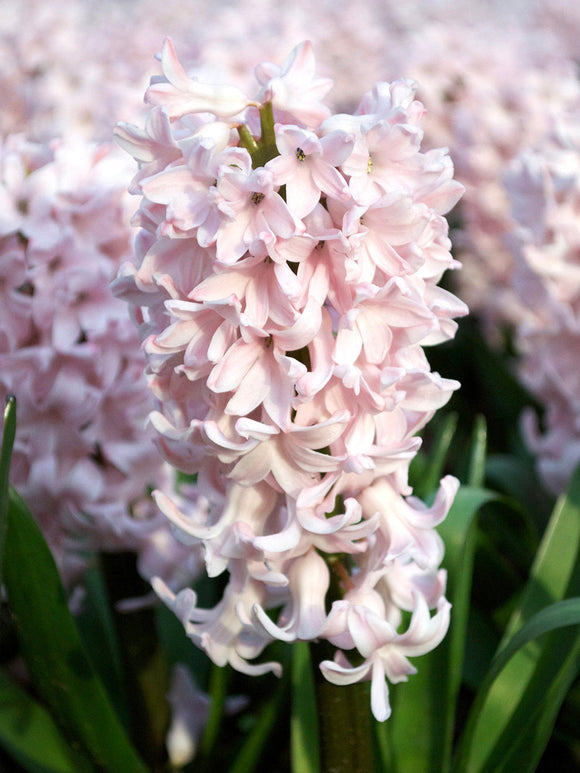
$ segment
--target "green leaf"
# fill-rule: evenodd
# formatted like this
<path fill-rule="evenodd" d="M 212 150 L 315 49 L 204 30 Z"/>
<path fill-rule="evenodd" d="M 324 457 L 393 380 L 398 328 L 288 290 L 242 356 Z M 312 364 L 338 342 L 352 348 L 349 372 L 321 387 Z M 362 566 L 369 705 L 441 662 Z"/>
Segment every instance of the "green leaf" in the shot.
<path fill-rule="evenodd" d="M 536 757 L 550 736 L 541 736 L 539 727 L 550 728 L 563 698 L 562 688 L 573 676 L 577 667 L 577 633 L 561 632 L 545 640 L 531 639 L 512 656 L 498 675 L 496 664 L 483 684 L 472 708 L 459 750 L 456 769 L 474 771 L 492 770 L 490 760 L 497 764 L 499 748 L 511 754 L 518 747 L 521 751 L 520 763 L 513 769 L 528 770 L 529 744 L 522 744 L 522 738 L 531 733 L 530 718 L 534 717 L 537 733 L 534 743 Z M 567 494 L 558 501 L 532 567 L 522 598 L 507 627 L 499 652 L 508 651 L 544 620 L 549 620 L 552 614 L 560 615 L 563 607 L 555 607 L 556 612 L 544 612 L 545 617 L 534 617 L 545 607 L 568 597 L 580 595 L 580 467 L 573 477 Z M 533 620 L 532 628 L 527 628 L 526 623 Z M 551 698 L 544 696 L 549 691 Z"/>
<path fill-rule="evenodd" d="M 135 553 L 120 551 L 112 553 L 101 553 L 100 560 L 121 658 L 124 690 L 130 707 L 129 720 L 132 741 L 137 751 L 152 771 L 165 771 L 167 756 L 165 741 L 170 722 L 170 711 L 167 695 L 169 688 L 169 674 L 166 659 L 159 642 L 154 609 L 149 604 L 130 611 L 121 611 L 118 606 L 124 599 L 142 598 L 151 593 L 151 587 L 141 576 L 137 569 L 137 557 Z"/>
<path fill-rule="evenodd" d="M 489 758 L 486 769 L 489 773 L 511 773 L 515 770 L 531 773 L 535 772 L 550 738 L 552 737 L 554 726 L 562 704 L 579 672 L 580 642 L 577 638 L 576 644 L 564 662 L 559 662 L 559 668 L 551 670 L 541 664 L 539 670 L 542 678 L 531 685 L 534 693 L 530 692 L 522 705 L 523 716 L 514 716 L 513 721 L 518 724 L 517 734 L 511 733 L 510 748 L 503 750 L 501 743 L 495 747 L 494 754 Z M 550 651 L 546 649 L 544 653 L 556 662 Z M 562 634 L 558 632 L 553 635 L 559 638 Z"/>
<path fill-rule="evenodd" d="M 460 487 L 447 518 L 438 528 L 445 544 L 444 565 L 448 573 L 448 596 L 453 605 L 450 628 L 446 638 L 434 651 L 422 656 L 417 665 L 418 673 L 410 677 L 409 683 L 393 686 L 393 716 L 376 731 L 379 737 L 384 733 L 383 745 L 392 755 L 391 770 L 418 773 L 433 773 L 446 770 L 450 758 L 456 702 L 462 673 L 475 540 L 474 517 L 483 505 L 499 498 L 497 494 L 480 488 Z"/>
<path fill-rule="evenodd" d="M 209 692 L 211 700 L 209 713 L 205 728 L 200 745 L 200 756 L 207 762 L 218 737 L 225 710 L 225 703 L 230 675 L 230 671 L 229 667 L 222 667 L 212 664 L 210 675 Z"/>
<path fill-rule="evenodd" d="M 464 661 L 462 677 L 462 685 L 466 686 L 475 694 L 484 680 L 490 663 L 497 649 L 499 638 L 497 626 L 491 617 L 472 603 L 470 606 L 465 644 Z"/>
<path fill-rule="evenodd" d="M 86 759 L 73 751 L 46 709 L 10 680 L 4 673 L 0 671 L 0 745 L 24 768 L 31 773 L 94 773 L 95 769 Z"/>
<path fill-rule="evenodd" d="M 501 733 L 484 762 L 476 768 L 464 757 L 460 770 L 480 770 L 486 773 L 534 771 L 550 737 L 557 714 L 568 689 L 580 671 L 580 634 L 577 629 L 580 619 L 580 597 L 559 602 L 538 612 L 524 626 L 496 656 L 472 710 L 478 712 L 494 680 L 512 659 L 520 653 L 528 643 L 544 636 L 536 667 L 516 708 L 507 716 Z M 545 639 L 545 634 L 554 631 L 553 635 Z M 561 633 L 562 628 L 569 629 Z"/>
<path fill-rule="evenodd" d="M 445 462 L 457 427 L 458 415 L 453 413 L 445 417 L 445 421 L 436 436 L 433 450 L 427 460 L 423 455 L 417 455 L 411 464 L 410 474 L 412 478 L 415 495 L 423 498 L 436 490 L 443 473 Z M 424 470 L 418 469 L 419 465 L 424 466 Z"/>
<path fill-rule="evenodd" d="M 491 665 L 487 678 L 493 680 L 517 651 L 531 641 L 550 631 L 563 627 L 580 624 L 580 597 L 563 600 L 541 610 L 537 613 L 498 651 Z"/>
<path fill-rule="evenodd" d="M 274 693 L 262 708 L 254 726 L 229 769 L 229 773 L 252 773 L 256 770 L 261 758 L 267 741 L 278 719 L 281 706 L 284 698 L 287 694 L 287 680 L 283 679 Z"/>
<path fill-rule="evenodd" d="M 439 532 L 444 541 L 446 554 L 443 564 L 448 573 L 448 597 L 452 604 L 450 628 L 441 650 L 440 657 L 445 657 L 447 678 L 444 692 L 445 700 L 442 710 L 444 728 L 440 770 L 444 771 L 448 770 L 451 760 L 457 700 L 462 679 L 471 592 L 476 536 L 475 516 L 484 505 L 500 499 L 496 493 L 484 489 L 461 487 L 458 492 L 449 514 L 439 528 Z"/>
<path fill-rule="evenodd" d="M 125 729 L 129 730 L 129 708 L 123 685 L 123 678 L 121 656 L 110 607 L 101 570 L 95 565 L 86 571 L 83 578 L 84 597 L 81 611 L 75 615 L 75 621 L 87 653 L 105 687 L 110 700 Z"/>
<path fill-rule="evenodd" d="M 292 647 L 292 663 L 291 686 L 292 691 L 291 708 L 291 751 L 292 773 L 320 773 L 320 762 L 318 732 L 318 720 L 315 690 L 309 646 L 307 642 L 295 642 Z"/>
<path fill-rule="evenodd" d="M 84 752 L 95 765 L 108 773 L 123 771 L 145 773 L 146 769 L 128 740 L 97 676 L 82 646 L 77 629 L 70 613 L 54 560 L 38 527 L 23 501 L 14 490 L 10 489 L 7 530 L 5 548 L 5 585 L 11 611 L 16 623 L 22 652 L 30 675 L 36 689 L 70 743 Z"/>
<path fill-rule="evenodd" d="M 468 475 L 468 482 L 470 486 L 479 487 L 483 486 L 485 475 L 485 467 L 487 443 L 487 424 L 484 416 L 478 415 L 475 420 L 472 438 L 472 447 L 471 451 Z"/>
<path fill-rule="evenodd" d="M 12 452 L 15 437 L 16 423 L 16 398 L 12 395 L 7 396 L 4 414 L 4 421 L 2 445 L 0 455 L 0 585 L 2 584 L 3 572 L 3 559 L 8 517 L 9 487 L 9 475 Z"/>

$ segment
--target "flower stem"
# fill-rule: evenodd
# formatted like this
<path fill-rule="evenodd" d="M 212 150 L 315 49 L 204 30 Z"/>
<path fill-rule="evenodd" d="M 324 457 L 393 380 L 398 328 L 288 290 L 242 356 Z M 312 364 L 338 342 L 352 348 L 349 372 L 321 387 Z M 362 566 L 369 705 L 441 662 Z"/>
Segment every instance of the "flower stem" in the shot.
<path fill-rule="evenodd" d="M 276 146 L 276 142 L 274 124 L 274 120 L 273 107 L 271 102 L 266 102 L 260 109 L 261 142 L 262 146 Z M 278 154 L 276 150 L 276 155 Z"/>
<path fill-rule="evenodd" d="M 316 683 L 322 762 L 321 773 L 369 773 L 373 771 L 373 757 L 372 730 L 368 682 L 342 686 L 332 684 L 325 680 L 321 672 L 317 670 Z M 318 662 L 323 659 L 332 659 L 332 647 L 326 641 L 312 645 L 312 657 Z"/>
<path fill-rule="evenodd" d="M 257 153 L 258 149 L 258 144 L 248 128 L 245 124 L 240 124 L 237 128 L 238 133 L 240 138 L 240 145 L 248 150 L 248 151 L 252 157 Z"/>
<path fill-rule="evenodd" d="M 248 128 L 244 123 L 236 127 L 240 138 L 240 145 L 248 150 L 252 159 L 252 167 L 255 169 L 259 167 L 263 167 L 268 161 L 279 155 L 276 143 L 274 124 L 274 117 L 272 104 L 270 102 L 263 104 L 260 110 L 260 114 L 261 136 L 259 142 L 255 139 Z"/>

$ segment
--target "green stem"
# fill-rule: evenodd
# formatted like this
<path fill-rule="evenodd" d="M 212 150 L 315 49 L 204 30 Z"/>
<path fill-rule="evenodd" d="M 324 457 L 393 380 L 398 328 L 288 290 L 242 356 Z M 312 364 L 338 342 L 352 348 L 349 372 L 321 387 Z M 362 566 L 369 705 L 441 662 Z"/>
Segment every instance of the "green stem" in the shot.
<path fill-rule="evenodd" d="M 273 107 L 271 102 L 266 102 L 260 110 L 261 140 L 261 144 L 264 146 L 276 146 L 276 141 L 274 125 Z"/>
<path fill-rule="evenodd" d="M 371 773 L 373 769 L 373 748 L 371 715 L 368 682 L 340 686 L 332 684 L 325 680 L 320 670 L 315 667 L 316 677 L 316 689 L 318 708 L 322 762 L 321 769 L 322 773 Z M 313 662 L 317 663 L 324 659 L 328 659 L 333 649 L 327 642 L 312 645 Z"/>
<path fill-rule="evenodd" d="M 170 713 L 167 697 L 169 683 L 167 663 L 158 641 L 154 610 L 151 606 L 128 612 L 119 612 L 116 603 L 126 598 L 145 596 L 152 590 L 137 572 L 135 554 L 123 552 L 118 553 L 102 553 L 101 563 L 121 652 L 131 723 L 131 732 L 134 744 L 152 771 L 161 773 L 167 769 L 167 757 L 165 741 L 170 719 Z"/>
<path fill-rule="evenodd" d="M 252 157 L 257 153 L 258 149 L 258 144 L 248 128 L 245 124 L 240 124 L 237 128 L 238 133 L 240 138 L 240 145 L 248 150 L 248 151 Z"/>
<path fill-rule="evenodd" d="M 240 139 L 240 145 L 248 150 L 252 159 L 252 167 L 255 169 L 263 166 L 270 160 L 279 155 L 276 143 L 274 124 L 274 117 L 272 104 L 269 102 L 260 107 L 261 136 L 259 142 L 255 139 L 245 124 L 240 124 L 237 128 Z"/>

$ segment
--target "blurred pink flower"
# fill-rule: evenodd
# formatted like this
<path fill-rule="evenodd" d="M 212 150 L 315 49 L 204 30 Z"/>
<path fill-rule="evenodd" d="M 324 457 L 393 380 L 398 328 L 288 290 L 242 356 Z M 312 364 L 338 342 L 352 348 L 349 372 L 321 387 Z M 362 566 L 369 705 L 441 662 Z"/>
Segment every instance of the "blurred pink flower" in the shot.
<path fill-rule="evenodd" d="M 143 375 L 144 358 L 125 304 L 112 296 L 109 284 L 121 262 L 130 252 L 129 209 L 124 190 L 130 178 L 125 160 L 110 149 L 88 144 L 80 140 L 54 141 L 50 145 L 29 143 L 19 136 L 7 138 L 0 150 L 0 201 L 4 202 L 0 248 L 3 299 L 0 308 L 0 394 L 15 393 L 18 403 L 18 422 L 11 479 L 40 524 L 68 588 L 75 584 L 97 550 L 132 550 L 138 554 L 139 567 L 146 578 L 160 574 L 172 584 L 183 582 L 197 572 L 198 558 L 173 539 L 167 524 L 148 495 L 148 487 L 173 488 L 173 474 L 158 454 L 144 423 L 154 404 Z"/>
<path fill-rule="evenodd" d="M 545 409 L 544 430 L 539 431 L 537 418 L 529 411 L 523 418 L 525 435 L 533 452 L 537 454 L 539 472 L 546 486 L 555 494 L 562 493 L 580 459 L 580 378 L 577 355 L 580 342 L 580 112 L 576 111 L 561 116 L 555 127 L 535 149 L 522 152 L 506 176 L 506 186 L 512 200 L 515 225 L 511 240 L 514 261 L 513 290 L 522 305 L 515 338 L 519 354 L 518 373 L 523 382 Z"/>

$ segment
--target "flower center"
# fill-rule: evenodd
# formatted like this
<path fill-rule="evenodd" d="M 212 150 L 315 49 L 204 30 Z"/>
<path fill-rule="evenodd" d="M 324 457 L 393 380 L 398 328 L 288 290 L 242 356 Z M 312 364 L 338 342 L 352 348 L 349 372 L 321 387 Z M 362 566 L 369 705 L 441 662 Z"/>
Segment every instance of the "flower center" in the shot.
<path fill-rule="evenodd" d="M 305 161 L 306 156 L 303 150 L 299 147 L 296 150 L 296 158 L 301 162 Z"/>
<path fill-rule="evenodd" d="M 265 194 L 260 192 L 253 192 L 251 196 L 251 200 L 254 205 L 257 205 L 265 198 Z"/>

